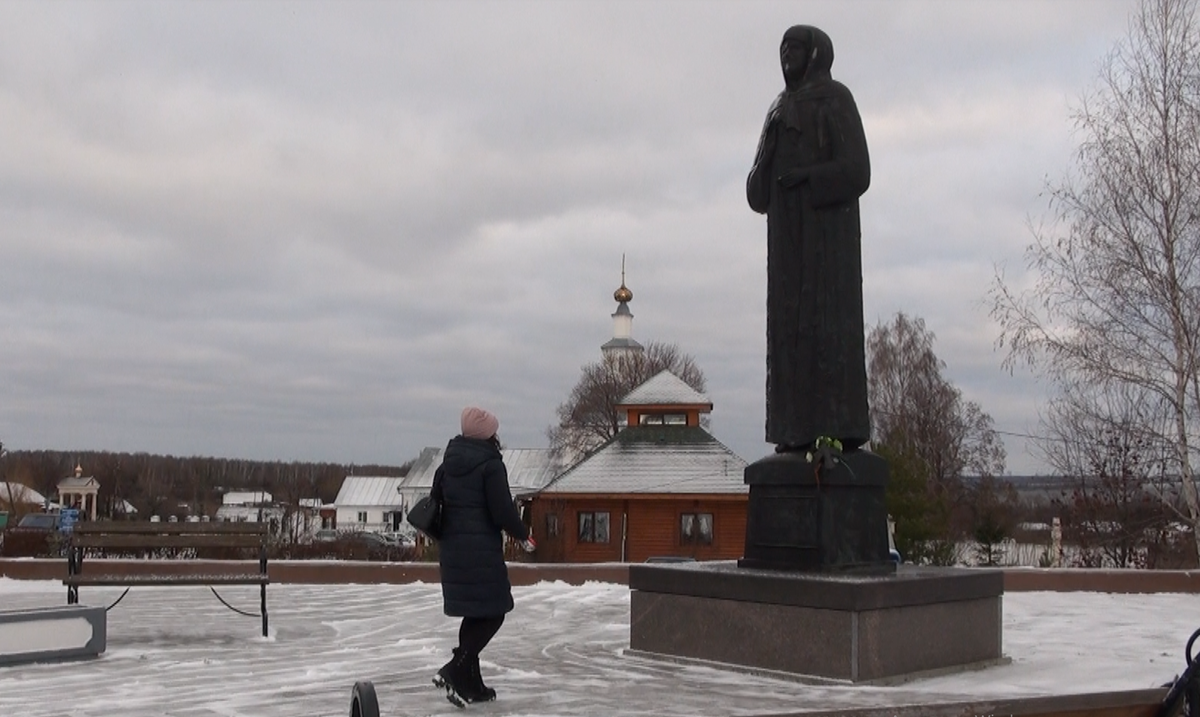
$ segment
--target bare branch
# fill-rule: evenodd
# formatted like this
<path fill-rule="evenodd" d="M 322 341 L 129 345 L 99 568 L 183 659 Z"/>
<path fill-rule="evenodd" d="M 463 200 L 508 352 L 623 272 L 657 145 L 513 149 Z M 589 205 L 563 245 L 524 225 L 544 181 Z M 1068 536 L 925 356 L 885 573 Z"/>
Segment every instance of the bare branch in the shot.
<path fill-rule="evenodd" d="M 1176 476 L 1200 550 L 1200 498 L 1197 494 L 1190 455 L 1200 436 L 1200 360 L 1196 354 L 1200 344 L 1200 31 L 1196 17 L 1196 0 L 1145 0 L 1132 19 L 1127 36 L 1108 55 L 1093 89 L 1083 98 L 1073 118 L 1081 137 L 1072 172 L 1048 189 L 1053 220 L 1035 232 L 1025 260 L 1038 281 L 1028 292 L 1014 292 L 998 275 L 992 287 L 993 317 L 1001 324 L 1000 345 L 1007 348 L 1006 367 L 1027 363 L 1059 383 L 1071 402 L 1052 409 L 1057 433 L 1079 437 L 1078 430 L 1096 430 L 1094 423 L 1118 398 L 1155 406 L 1156 445 L 1170 444 L 1172 457 L 1168 473 Z M 1066 405 L 1089 416 L 1089 424 L 1073 424 L 1061 409 Z M 1062 466 L 1079 466 L 1082 455 L 1059 455 Z M 1124 431 L 1136 428 L 1118 420 Z"/>

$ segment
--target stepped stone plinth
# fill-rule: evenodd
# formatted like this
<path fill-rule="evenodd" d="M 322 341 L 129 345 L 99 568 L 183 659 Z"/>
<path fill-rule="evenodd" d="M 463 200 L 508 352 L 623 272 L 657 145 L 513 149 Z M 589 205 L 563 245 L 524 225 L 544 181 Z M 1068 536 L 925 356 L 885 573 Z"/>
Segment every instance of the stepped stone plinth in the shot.
<path fill-rule="evenodd" d="M 778 671 L 809 678 L 853 683 L 898 681 L 919 675 L 982 667 L 1002 661 L 1002 571 L 904 566 L 885 576 L 811 573 L 743 568 L 733 561 L 631 566 L 631 650 L 645 654 L 702 661 L 746 669 Z"/>

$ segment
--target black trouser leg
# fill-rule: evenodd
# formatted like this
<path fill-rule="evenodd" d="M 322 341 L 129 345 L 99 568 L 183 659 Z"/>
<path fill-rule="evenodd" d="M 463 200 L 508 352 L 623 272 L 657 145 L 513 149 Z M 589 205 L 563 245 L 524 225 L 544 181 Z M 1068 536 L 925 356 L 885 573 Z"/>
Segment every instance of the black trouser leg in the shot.
<path fill-rule="evenodd" d="M 476 658 L 496 634 L 504 622 L 505 616 L 501 616 L 482 618 L 464 617 L 460 626 L 459 639 L 460 649 L 470 658 Z"/>

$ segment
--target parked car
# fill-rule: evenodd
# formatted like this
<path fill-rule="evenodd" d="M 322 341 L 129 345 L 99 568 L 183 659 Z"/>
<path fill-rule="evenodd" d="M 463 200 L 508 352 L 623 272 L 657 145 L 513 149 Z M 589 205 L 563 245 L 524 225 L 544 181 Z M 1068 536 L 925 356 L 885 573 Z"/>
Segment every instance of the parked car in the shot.
<path fill-rule="evenodd" d="M 57 531 L 60 526 L 60 516 L 56 513 L 30 513 L 21 517 L 16 527 L 22 529 L 53 531 Z"/>
<path fill-rule="evenodd" d="M 414 542 L 413 536 L 398 532 L 390 532 L 386 533 L 380 533 L 379 535 L 393 545 L 400 546 L 413 545 L 415 541 Z"/>
<path fill-rule="evenodd" d="M 60 518 L 58 514 L 48 513 L 32 513 L 24 515 L 14 526 L 11 522 L 4 532 L 3 549 L 0 554 L 6 557 L 62 557 L 65 553 L 65 537 L 60 531 Z"/>
<path fill-rule="evenodd" d="M 393 534 L 385 534 L 364 530 L 347 530 L 321 529 L 312 535 L 313 549 L 317 551 L 313 556 L 349 558 L 361 560 L 390 560 L 399 559 L 403 556 L 406 545 L 400 537 Z"/>
<path fill-rule="evenodd" d="M 315 542 L 330 542 L 338 540 L 341 534 L 339 531 L 332 529 L 320 529 L 314 534 L 313 538 Z"/>
<path fill-rule="evenodd" d="M 371 531 L 361 531 L 348 534 L 350 539 L 367 545 L 383 548 L 402 546 L 402 542 L 396 537 L 389 535 L 382 534 Z"/>

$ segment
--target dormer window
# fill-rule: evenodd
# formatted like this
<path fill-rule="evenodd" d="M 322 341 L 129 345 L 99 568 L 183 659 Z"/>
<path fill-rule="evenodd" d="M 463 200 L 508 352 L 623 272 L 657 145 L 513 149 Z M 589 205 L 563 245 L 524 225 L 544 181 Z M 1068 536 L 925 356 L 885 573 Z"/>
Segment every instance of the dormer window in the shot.
<path fill-rule="evenodd" d="M 625 414 L 625 427 L 646 426 L 687 426 L 696 427 L 701 425 L 701 416 L 712 411 L 712 404 L 708 397 L 694 389 L 668 370 L 663 370 L 630 392 L 615 407 Z"/>
<path fill-rule="evenodd" d="M 679 413 L 677 414 L 644 414 L 640 415 L 640 425 L 687 425 L 687 414 Z"/>

